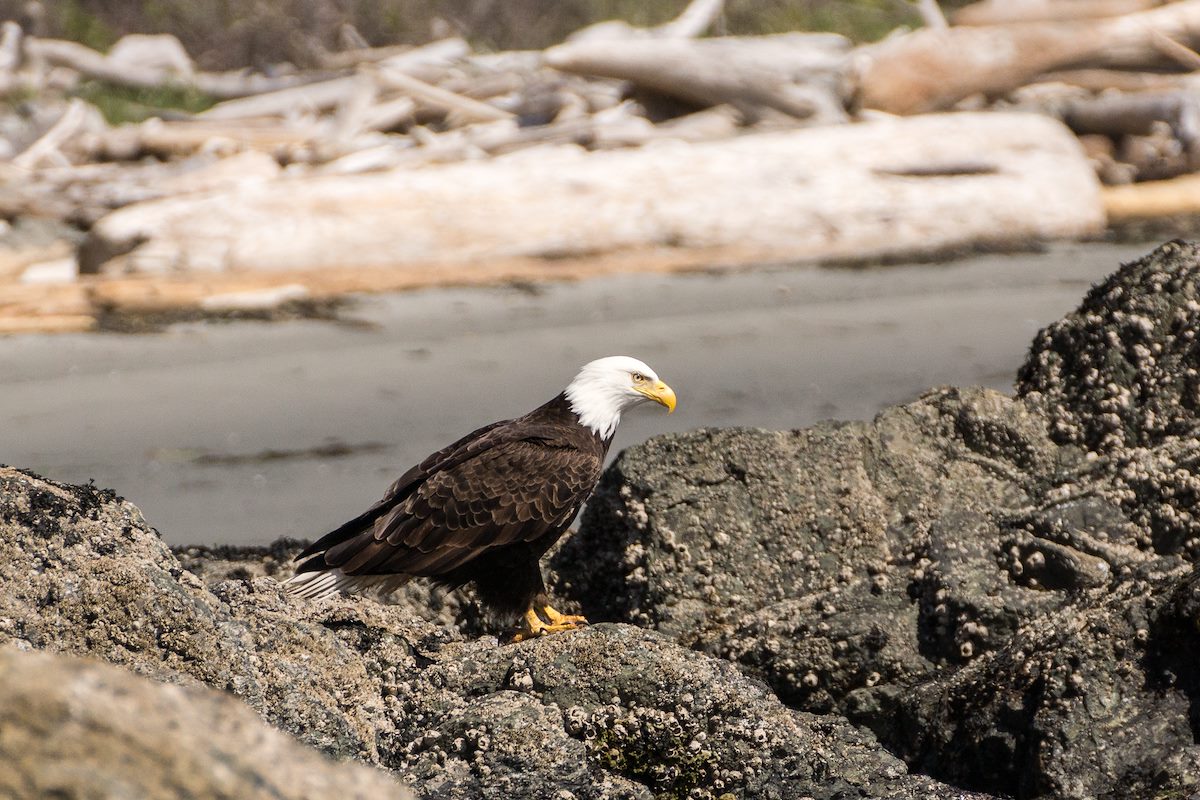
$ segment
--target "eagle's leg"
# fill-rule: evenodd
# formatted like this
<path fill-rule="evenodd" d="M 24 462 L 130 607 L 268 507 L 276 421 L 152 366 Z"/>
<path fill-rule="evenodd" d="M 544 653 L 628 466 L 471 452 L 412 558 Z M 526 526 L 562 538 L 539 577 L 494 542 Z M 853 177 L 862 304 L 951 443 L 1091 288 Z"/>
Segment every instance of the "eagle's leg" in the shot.
<path fill-rule="evenodd" d="M 587 624 L 586 619 L 581 616 L 561 614 L 547 604 L 537 604 L 526 611 L 523 618 L 523 626 L 513 634 L 511 641 L 518 642 L 550 634 L 577 629 L 580 624 Z M 539 609 L 548 621 L 544 621 L 538 613 Z"/>

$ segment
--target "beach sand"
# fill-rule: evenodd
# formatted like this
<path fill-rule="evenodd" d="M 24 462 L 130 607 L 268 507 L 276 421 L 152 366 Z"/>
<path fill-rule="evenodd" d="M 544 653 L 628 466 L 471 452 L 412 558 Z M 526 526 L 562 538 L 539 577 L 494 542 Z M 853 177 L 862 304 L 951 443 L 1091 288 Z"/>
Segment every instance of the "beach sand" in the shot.
<path fill-rule="evenodd" d="M 821 419 L 863 419 L 939 384 L 980 385 L 1007 390 L 1036 330 L 1074 308 L 1089 285 L 1150 249 L 1151 245 L 1058 244 L 1041 253 L 978 256 L 945 263 L 860 269 L 780 268 L 683 275 L 626 275 L 569 283 L 433 290 L 361 298 L 341 322 L 308 321 L 178 324 L 159 334 L 24 335 L 0 339 L 0 461 L 70 482 L 94 481 L 132 499 L 172 543 L 262 544 L 280 536 L 315 538 L 376 500 L 395 476 L 428 453 L 485 422 L 525 412 L 560 391 L 581 363 L 606 354 L 630 354 L 649 362 L 679 393 L 679 410 L 669 418 L 657 407 L 637 410 L 622 423 L 612 453 L 660 432 L 711 426 L 803 427 Z"/>

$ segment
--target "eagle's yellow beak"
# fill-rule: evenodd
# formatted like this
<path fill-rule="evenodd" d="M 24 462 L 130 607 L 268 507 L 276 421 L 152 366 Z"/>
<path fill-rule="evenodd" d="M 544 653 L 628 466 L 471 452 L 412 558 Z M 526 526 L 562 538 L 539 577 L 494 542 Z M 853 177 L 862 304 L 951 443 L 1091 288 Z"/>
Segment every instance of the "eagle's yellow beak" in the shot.
<path fill-rule="evenodd" d="M 658 380 L 653 383 L 637 389 L 648 398 L 666 407 L 669 413 L 674 412 L 676 405 L 676 397 L 675 393 L 665 382 Z"/>

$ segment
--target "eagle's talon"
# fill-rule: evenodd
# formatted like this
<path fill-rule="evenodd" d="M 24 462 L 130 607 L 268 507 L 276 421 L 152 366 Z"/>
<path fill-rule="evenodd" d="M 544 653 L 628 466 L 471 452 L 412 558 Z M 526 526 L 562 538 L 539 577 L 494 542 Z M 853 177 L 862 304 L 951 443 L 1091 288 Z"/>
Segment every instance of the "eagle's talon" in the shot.
<path fill-rule="evenodd" d="M 524 616 L 524 625 L 512 634 L 510 642 L 515 643 L 541 637 L 549 634 L 575 630 L 582 625 L 586 625 L 587 621 L 584 617 L 576 615 L 563 615 L 547 605 L 540 607 L 541 612 L 549 622 L 543 620 L 534 608 L 527 610 Z"/>
<path fill-rule="evenodd" d="M 540 609 L 541 613 L 552 625 L 557 626 L 567 625 L 571 627 L 588 624 L 588 620 L 583 615 L 564 615 L 548 605 L 543 605 Z"/>

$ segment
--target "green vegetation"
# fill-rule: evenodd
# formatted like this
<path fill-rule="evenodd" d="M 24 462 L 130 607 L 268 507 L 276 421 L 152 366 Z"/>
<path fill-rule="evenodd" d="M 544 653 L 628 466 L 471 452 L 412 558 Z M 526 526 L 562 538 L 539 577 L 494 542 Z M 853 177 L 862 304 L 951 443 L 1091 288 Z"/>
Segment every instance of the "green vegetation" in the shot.
<path fill-rule="evenodd" d="M 914 7 L 900 0 L 809 0 L 802 2 L 783 0 L 732 0 L 728 3 L 726 17 L 729 30 L 740 33 L 761 34 L 797 30 L 837 32 L 860 42 L 877 40 L 901 25 L 918 26 L 920 18 Z"/>
<path fill-rule="evenodd" d="M 657 25 L 679 14 L 687 0 L 435 0 L 258 0 L 250 4 L 228 0 L 128 0 L 116 3 L 111 0 L 42 0 L 43 15 L 39 23 L 25 17 L 26 0 L 0 0 L 0 16 L 22 20 L 42 34 L 74 39 L 103 50 L 124 33 L 171 33 L 178 37 L 203 69 L 258 67 L 285 61 L 304 67 L 314 66 L 325 51 L 340 49 L 339 29 L 349 23 L 372 45 L 425 42 L 439 35 L 460 34 L 484 50 L 544 48 L 585 25 L 608 19 L 622 19 L 639 26 Z M 873 41 L 899 26 L 920 23 L 913 4 L 904 0 L 730 0 L 716 33 L 757 34 L 799 30 L 840 32 L 857 41 Z M 946 7 L 962 6 L 967 0 L 942 0 Z"/>
<path fill-rule="evenodd" d="M 148 89 L 137 89 L 119 86 L 97 81 L 87 81 L 78 87 L 75 94 L 98 108 L 109 123 L 114 125 L 129 122 L 138 122 L 173 110 L 195 113 L 209 109 L 216 101 L 191 87 L 177 87 L 167 86 Z"/>
<path fill-rule="evenodd" d="M 98 50 L 106 50 L 119 38 L 119 34 L 108 25 L 102 17 L 85 8 L 84 0 L 66 0 L 61 5 L 55 4 L 51 6 L 51 17 L 48 21 L 52 27 L 56 27 L 63 37 L 77 41 Z"/>

